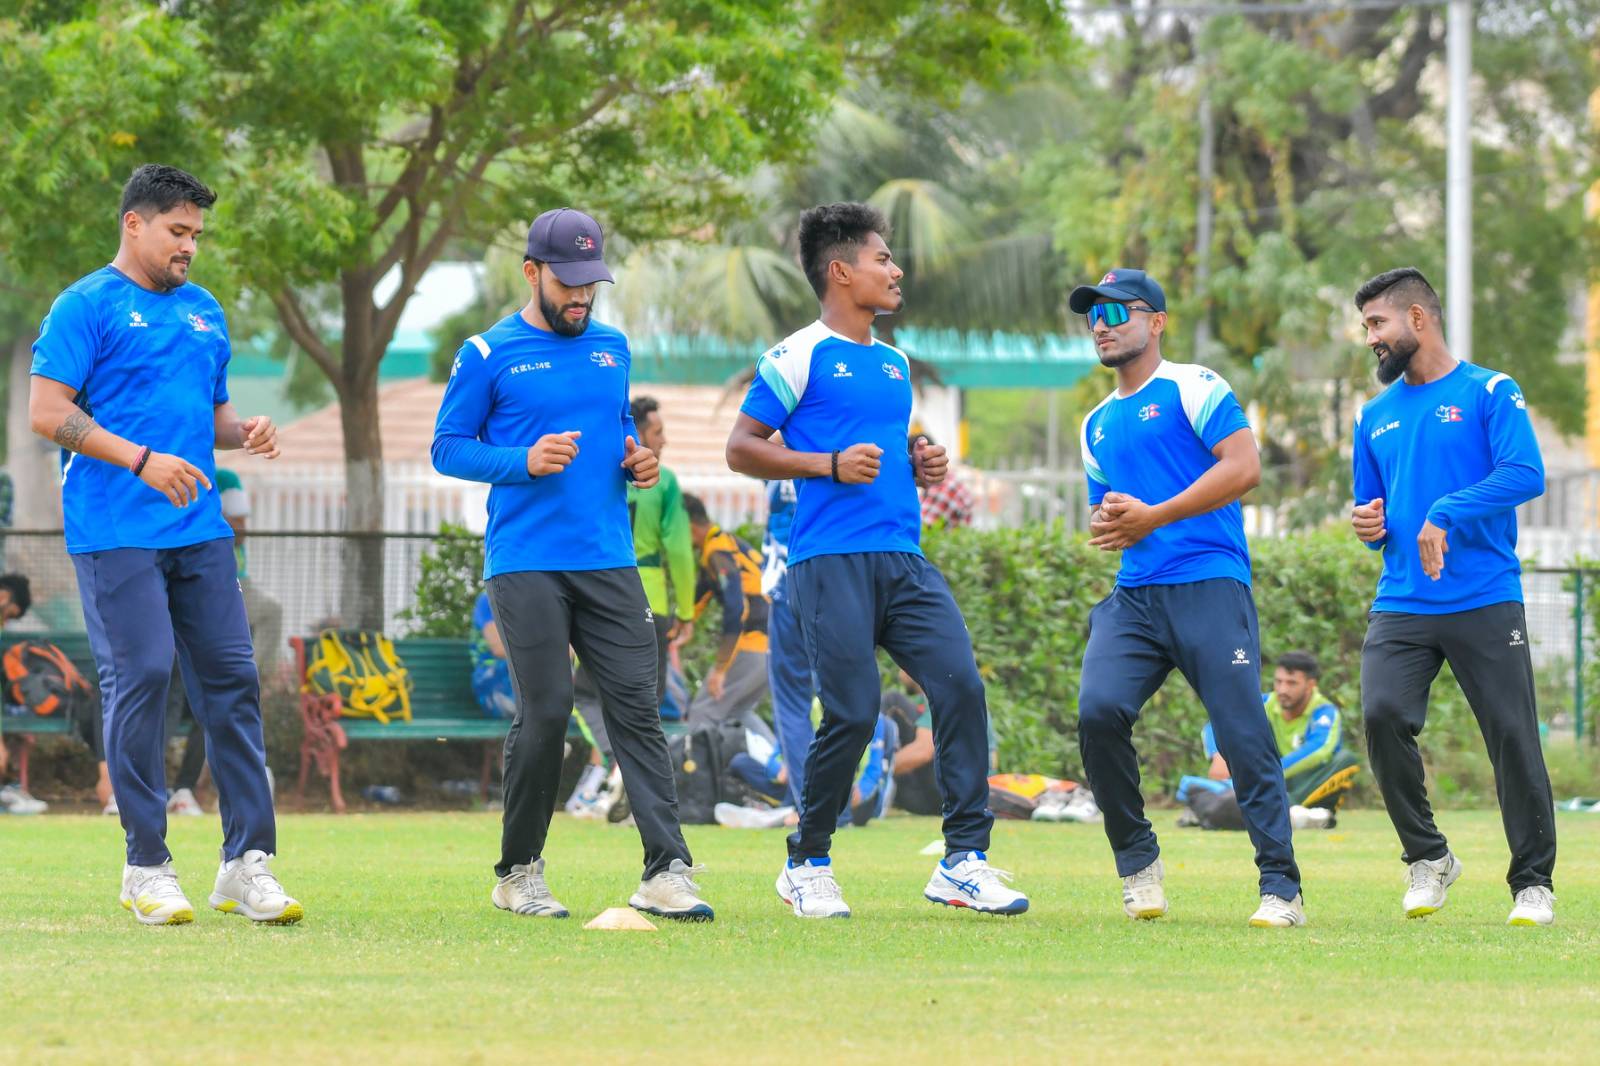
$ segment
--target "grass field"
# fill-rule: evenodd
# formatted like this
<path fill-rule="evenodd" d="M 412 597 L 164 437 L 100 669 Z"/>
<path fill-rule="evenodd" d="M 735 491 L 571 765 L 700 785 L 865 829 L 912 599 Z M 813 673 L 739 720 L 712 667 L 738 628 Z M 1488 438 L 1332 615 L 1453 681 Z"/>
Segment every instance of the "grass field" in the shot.
<path fill-rule="evenodd" d="M 1034 898 L 1030 914 L 1007 920 L 936 908 L 919 896 L 933 860 L 917 853 L 938 834 L 933 820 L 900 818 L 841 834 L 833 855 L 855 918 L 814 924 L 792 918 L 771 887 L 782 852 L 782 834 L 693 827 L 688 834 L 718 921 L 645 934 L 584 931 L 584 919 L 627 899 L 638 873 L 635 833 L 558 818 L 548 855 L 551 885 L 578 918 L 563 922 L 511 918 L 488 905 L 499 817 L 475 813 L 284 816 L 277 870 L 309 914 L 298 928 L 264 928 L 202 908 L 188 927 L 141 928 L 116 904 L 121 832 L 112 820 L 84 817 L 0 818 L 0 1060 L 20 1062 L 539 1062 L 952 1062 L 1310 1062 L 1394 1060 L 1596 1062 L 1600 1044 L 1600 816 L 1561 814 L 1558 924 L 1550 929 L 1507 928 L 1506 851 L 1495 813 L 1448 813 L 1441 821 L 1467 868 L 1441 915 L 1408 923 L 1399 914 L 1402 874 L 1392 833 L 1380 812 L 1349 813 L 1334 832 L 1298 834 L 1311 925 L 1292 931 L 1247 929 L 1255 880 L 1245 836 L 1173 829 L 1161 813 L 1171 917 L 1148 925 L 1124 920 L 1107 846 L 1098 826 L 999 824 L 992 855 Z M 189 897 L 202 907 L 215 869 L 216 823 L 213 818 L 176 821 L 171 842 Z"/>

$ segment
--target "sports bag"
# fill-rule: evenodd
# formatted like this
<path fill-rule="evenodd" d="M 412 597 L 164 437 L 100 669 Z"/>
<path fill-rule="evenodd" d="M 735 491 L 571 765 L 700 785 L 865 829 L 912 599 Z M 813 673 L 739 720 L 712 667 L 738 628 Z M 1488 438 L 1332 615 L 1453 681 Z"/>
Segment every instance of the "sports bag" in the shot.
<path fill-rule="evenodd" d="M 33 641 L 21 641 L 5 650 L 3 661 L 7 697 L 13 703 L 24 706 L 41 716 L 53 715 L 65 705 L 69 708 L 78 701 L 93 699 L 93 688 L 63 651 L 53 644 Z"/>
<path fill-rule="evenodd" d="M 396 653 L 391 639 L 378 631 L 325 629 L 318 635 L 315 653 L 307 666 L 303 691 L 318 695 L 337 695 L 341 702 L 341 715 L 351 717 L 371 717 L 386 725 L 394 718 L 411 719 L 410 699 L 413 683 L 406 666 Z"/>

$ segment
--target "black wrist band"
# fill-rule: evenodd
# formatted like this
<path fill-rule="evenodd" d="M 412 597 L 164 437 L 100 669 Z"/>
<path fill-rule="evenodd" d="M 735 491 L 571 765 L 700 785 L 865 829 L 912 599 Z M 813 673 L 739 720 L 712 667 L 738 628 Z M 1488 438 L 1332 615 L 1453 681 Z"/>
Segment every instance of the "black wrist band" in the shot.
<path fill-rule="evenodd" d="M 132 475 L 138 477 L 147 463 L 152 453 L 152 449 L 148 446 L 141 448 L 141 452 L 135 463 L 131 468 Z"/>
<path fill-rule="evenodd" d="M 834 450 L 831 454 L 831 473 L 832 481 L 836 483 L 840 483 L 838 464 L 840 451 Z"/>

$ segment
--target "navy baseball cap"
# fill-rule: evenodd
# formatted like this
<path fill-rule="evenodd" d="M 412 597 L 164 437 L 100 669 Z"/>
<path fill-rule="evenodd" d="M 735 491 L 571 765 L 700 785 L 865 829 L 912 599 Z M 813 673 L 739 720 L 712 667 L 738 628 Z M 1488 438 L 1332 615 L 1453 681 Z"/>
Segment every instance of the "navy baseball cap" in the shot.
<path fill-rule="evenodd" d="M 1142 270 L 1124 268 L 1115 268 L 1105 274 L 1097 285 L 1076 287 L 1069 296 L 1069 307 L 1074 314 L 1086 314 L 1091 306 L 1100 298 L 1125 303 L 1142 301 L 1157 311 L 1166 311 L 1165 295 L 1161 287 Z"/>
<path fill-rule="evenodd" d="M 560 208 L 543 213 L 534 220 L 528 234 L 526 256 L 549 264 L 560 282 L 568 287 L 580 287 L 602 281 L 615 282 L 603 259 L 603 235 L 597 222 L 587 214 L 571 208 Z"/>

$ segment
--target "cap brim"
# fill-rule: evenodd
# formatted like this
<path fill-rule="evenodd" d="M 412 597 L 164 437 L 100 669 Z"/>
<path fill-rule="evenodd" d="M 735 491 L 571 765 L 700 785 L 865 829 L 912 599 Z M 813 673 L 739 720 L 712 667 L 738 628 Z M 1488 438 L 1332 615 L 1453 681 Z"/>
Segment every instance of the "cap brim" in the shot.
<path fill-rule="evenodd" d="M 1069 308 L 1075 314 L 1085 314 L 1099 297 L 1120 302 L 1127 302 L 1142 299 L 1141 295 L 1111 286 L 1079 286 L 1069 295 Z"/>
<path fill-rule="evenodd" d="M 548 264 L 560 282 L 569 287 L 580 287 L 600 282 L 614 282 L 613 276 L 602 260 L 583 260 L 563 263 L 552 262 Z"/>

